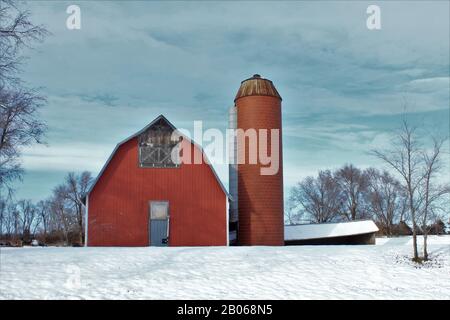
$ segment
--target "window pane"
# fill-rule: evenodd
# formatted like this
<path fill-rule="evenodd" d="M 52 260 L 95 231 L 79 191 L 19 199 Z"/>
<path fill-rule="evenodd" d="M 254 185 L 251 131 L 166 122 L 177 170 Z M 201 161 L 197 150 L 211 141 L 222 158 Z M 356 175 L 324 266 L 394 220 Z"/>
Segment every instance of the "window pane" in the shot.
<path fill-rule="evenodd" d="M 151 205 L 151 219 L 167 219 L 168 215 L 168 203 L 166 202 L 152 202 Z"/>
<path fill-rule="evenodd" d="M 180 135 L 176 133 L 172 127 L 164 120 L 160 119 L 145 132 L 139 136 L 139 159 L 141 167 L 177 167 L 179 164 L 178 154 L 180 139 Z M 172 153 L 177 156 L 173 159 L 172 160 Z"/>

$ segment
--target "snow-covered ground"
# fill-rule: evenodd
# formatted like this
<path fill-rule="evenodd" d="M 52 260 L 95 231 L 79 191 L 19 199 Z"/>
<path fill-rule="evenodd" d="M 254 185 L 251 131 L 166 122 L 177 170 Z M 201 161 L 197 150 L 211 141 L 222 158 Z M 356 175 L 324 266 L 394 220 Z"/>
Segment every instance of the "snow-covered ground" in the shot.
<path fill-rule="evenodd" d="M 308 246 L 264 247 L 140 248 L 0 248 L 0 299 L 200 299 L 423 299 L 450 299 L 450 235 L 430 238 L 430 251 L 435 260 L 418 268 L 406 258 L 411 254 L 411 238 L 377 239 L 377 246 Z"/>

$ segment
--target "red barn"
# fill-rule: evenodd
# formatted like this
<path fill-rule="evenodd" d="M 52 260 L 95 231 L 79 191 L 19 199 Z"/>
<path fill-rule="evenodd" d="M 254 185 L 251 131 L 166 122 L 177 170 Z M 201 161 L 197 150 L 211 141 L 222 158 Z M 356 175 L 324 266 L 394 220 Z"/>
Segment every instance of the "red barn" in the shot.
<path fill-rule="evenodd" d="M 181 147 L 183 151 L 190 150 L 193 158 L 204 155 L 202 148 L 180 133 L 162 114 L 142 130 L 118 144 L 90 189 L 86 197 L 86 246 L 195 246 L 228 245 L 228 214 L 227 209 L 228 195 L 212 166 L 204 162 L 199 164 L 178 163 L 172 156 Z"/>

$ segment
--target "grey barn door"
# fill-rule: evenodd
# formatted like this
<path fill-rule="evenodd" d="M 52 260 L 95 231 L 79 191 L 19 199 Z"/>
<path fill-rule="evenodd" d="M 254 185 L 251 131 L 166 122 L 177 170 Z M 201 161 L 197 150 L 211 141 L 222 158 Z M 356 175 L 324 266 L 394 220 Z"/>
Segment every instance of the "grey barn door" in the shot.
<path fill-rule="evenodd" d="M 166 201 L 150 201 L 149 205 L 150 217 L 149 221 L 150 221 L 149 231 L 150 243 L 151 246 L 168 246 L 169 228 L 169 203 Z"/>

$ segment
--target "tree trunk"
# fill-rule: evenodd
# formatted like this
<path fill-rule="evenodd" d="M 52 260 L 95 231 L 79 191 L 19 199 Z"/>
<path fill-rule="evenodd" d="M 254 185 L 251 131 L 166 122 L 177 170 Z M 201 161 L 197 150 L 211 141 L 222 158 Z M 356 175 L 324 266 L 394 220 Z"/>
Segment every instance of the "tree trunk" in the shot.
<path fill-rule="evenodd" d="M 413 223 L 413 241 L 414 257 L 414 261 L 418 261 L 419 255 L 418 257 L 417 240 L 417 236 L 415 223 Z"/>
<path fill-rule="evenodd" d="M 356 220 L 356 206 L 354 203 L 351 208 L 351 219 L 352 221 Z"/>
<path fill-rule="evenodd" d="M 415 218 L 413 218 L 413 245 L 414 261 L 418 261 L 419 259 L 418 249 L 417 240 L 417 225 L 415 221 Z"/>
<path fill-rule="evenodd" d="M 79 226 L 79 241 L 80 245 L 83 245 L 83 234 L 82 221 L 80 221 Z"/>
<path fill-rule="evenodd" d="M 417 262 L 419 259 L 418 249 L 417 242 L 417 227 L 415 213 L 412 202 L 412 200 L 410 204 L 411 208 L 411 215 L 413 227 L 413 253 L 414 255 L 413 260 Z"/>
<path fill-rule="evenodd" d="M 80 245 L 83 245 L 84 240 L 83 233 L 83 218 L 82 205 L 80 204 L 78 204 L 77 208 L 78 212 L 78 216 L 79 232 L 79 241 Z"/>
<path fill-rule="evenodd" d="M 423 238 L 424 236 L 424 245 L 423 250 L 424 260 L 427 261 L 428 259 L 427 243 L 427 239 L 428 233 L 427 231 L 424 231 Z"/>
<path fill-rule="evenodd" d="M 409 176 L 407 180 L 407 184 L 409 196 L 409 205 L 411 213 L 411 216 L 413 228 L 413 253 L 414 255 L 413 260 L 417 262 L 419 261 L 419 257 L 417 245 L 417 228 L 415 211 L 414 202 L 413 196 L 414 196 L 413 190 L 411 184 L 411 176 L 410 161 L 408 161 L 409 171 Z"/>

